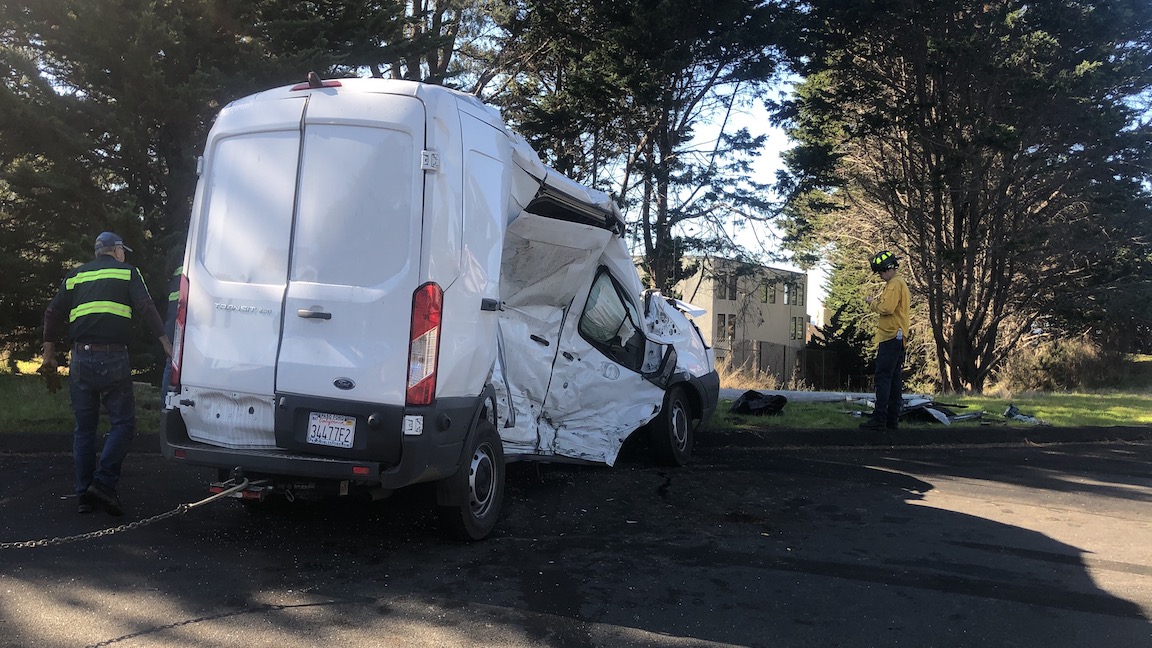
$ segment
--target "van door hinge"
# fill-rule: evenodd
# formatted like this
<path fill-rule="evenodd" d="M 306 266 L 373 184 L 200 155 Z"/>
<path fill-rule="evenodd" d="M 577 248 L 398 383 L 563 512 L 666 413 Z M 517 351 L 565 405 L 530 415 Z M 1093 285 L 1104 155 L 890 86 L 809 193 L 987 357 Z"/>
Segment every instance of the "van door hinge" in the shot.
<path fill-rule="evenodd" d="M 438 152 L 427 150 L 421 150 L 421 169 L 427 171 L 438 172 L 440 167 L 440 160 Z"/>

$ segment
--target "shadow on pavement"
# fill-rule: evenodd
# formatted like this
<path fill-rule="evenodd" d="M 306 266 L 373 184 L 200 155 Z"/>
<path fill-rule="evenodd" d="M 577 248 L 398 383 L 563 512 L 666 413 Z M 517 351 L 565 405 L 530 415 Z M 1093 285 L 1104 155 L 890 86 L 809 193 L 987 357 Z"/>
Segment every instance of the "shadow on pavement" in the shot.
<path fill-rule="evenodd" d="M 833 457 L 783 455 L 750 448 L 705 448 L 687 469 L 661 469 L 632 456 L 613 469 L 516 463 L 509 468 L 507 509 L 493 538 L 477 544 L 445 541 L 427 507 L 430 493 L 416 489 L 382 503 L 246 508 L 224 501 L 160 523 L 81 543 L 0 552 L 0 577 L 6 593 L 0 617 L 4 645 L 313 645 L 334 641 L 347 645 L 652 646 L 798 646 L 1145 645 L 1152 630 L 1140 606 L 1101 589 L 1086 570 L 1081 550 L 1032 531 L 922 504 L 945 460 L 923 467 L 882 452 L 866 465 Z M 110 525 L 106 515 L 78 516 L 66 494 L 70 460 L 66 455 L 0 455 L 0 542 L 73 534 Z M 199 498 L 212 474 L 168 463 L 155 455 L 129 457 L 122 493 L 132 521 Z"/>

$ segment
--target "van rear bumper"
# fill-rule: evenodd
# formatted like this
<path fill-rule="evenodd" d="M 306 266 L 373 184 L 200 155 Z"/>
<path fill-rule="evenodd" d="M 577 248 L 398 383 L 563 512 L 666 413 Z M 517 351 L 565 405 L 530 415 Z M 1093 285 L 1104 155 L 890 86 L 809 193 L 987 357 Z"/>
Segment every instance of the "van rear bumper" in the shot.
<path fill-rule="evenodd" d="M 161 451 L 166 458 L 186 464 L 223 469 L 241 468 L 246 474 L 267 475 L 309 479 L 378 482 L 383 488 L 398 488 L 417 483 L 439 480 L 456 473 L 462 460 L 463 445 L 482 404 L 482 397 L 470 398 L 441 399 L 434 407 L 405 410 L 408 415 L 423 415 L 425 423 L 424 432 L 418 435 L 405 435 L 396 429 L 399 447 L 398 459 L 395 463 L 348 456 L 334 457 L 293 449 L 240 449 L 217 446 L 190 439 L 180 409 L 163 410 L 160 433 Z"/>

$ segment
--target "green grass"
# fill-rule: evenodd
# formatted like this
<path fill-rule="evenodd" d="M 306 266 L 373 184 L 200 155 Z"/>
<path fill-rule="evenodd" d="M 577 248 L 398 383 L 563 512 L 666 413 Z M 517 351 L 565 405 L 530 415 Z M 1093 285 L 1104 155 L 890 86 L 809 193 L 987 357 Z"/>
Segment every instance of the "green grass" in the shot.
<path fill-rule="evenodd" d="M 1152 425 L 1152 394 L 1145 390 L 1137 392 L 1119 391 L 1092 393 L 1050 393 L 1017 395 L 1008 400 L 977 396 L 965 397 L 958 400 L 973 409 L 1002 414 L 1009 404 L 1015 405 L 1021 413 L 1033 416 L 1059 427 Z"/>
<path fill-rule="evenodd" d="M 36 433 L 71 433 L 73 426 L 73 417 L 70 405 L 66 377 L 62 377 L 63 388 L 54 394 L 48 393 L 42 378 L 38 375 L 0 373 L 0 434 L 17 432 Z M 137 433 L 157 433 L 159 429 L 160 396 L 158 387 L 137 383 L 135 387 L 137 416 L 136 429 Z M 106 431 L 108 427 L 107 417 L 102 414 L 100 430 Z"/>
<path fill-rule="evenodd" d="M 1021 422 L 1006 420 L 1002 415 L 1011 403 L 1021 412 L 1057 427 L 1135 426 L 1152 425 L 1152 391 L 1144 383 L 1130 391 L 1103 391 L 1095 393 L 1051 393 L 1017 394 L 1010 398 L 983 396 L 940 396 L 939 402 L 963 405 L 956 413 L 985 411 L 984 421 L 1010 425 L 1029 425 Z M 62 390 L 54 394 L 48 393 L 41 377 L 34 373 L 38 362 L 19 365 L 20 374 L 0 373 L 0 434 L 16 432 L 70 433 L 73 426 L 66 381 Z M 853 402 L 812 403 L 792 400 L 788 403 L 780 416 L 741 416 L 730 413 L 731 401 L 721 401 L 709 426 L 714 429 L 835 429 L 855 427 L 861 420 L 849 413 L 868 409 L 865 405 Z M 137 432 L 157 433 L 159 425 L 159 391 L 155 386 L 137 383 Z M 934 426 L 939 424 L 904 422 L 907 427 Z M 981 422 L 958 422 L 957 426 L 977 426 Z M 102 431 L 107 429 L 106 419 L 101 425 Z M 1145 366 L 1152 367 L 1152 360 Z"/>
<path fill-rule="evenodd" d="M 1152 425 L 1152 396 L 1146 391 L 1134 392 L 1082 393 L 1049 393 L 1017 395 L 1010 399 L 981 396 L 940 396 L 935 399 L 940 403 L 965 406 L 950 409 L 957 414 L 984 411 L 983 420 L 956 422 L 954 426 L 978 426 L 989 422 L 1017 426 L 1026 426 L 1032 424 L 1008 419 L 1003 416 L 1009 405 L 1015 405 L 1019 412 L 1057 427 L 1129 426 Z M 709 426 L 714 429 L 833 429 L 855 427 L 861 420 L 850 413 L 870 410 L 867 406 L 857 402 L 814 403 L 791 401 L 785 406 L 780 416 L 759 416 L 737 415 L 730 412 L 731 401 L 724 400 L 720 404 Z M 940 425 L 934 422 L 905 422 L 901 426 L 912 427 L 928 427 Z"/>

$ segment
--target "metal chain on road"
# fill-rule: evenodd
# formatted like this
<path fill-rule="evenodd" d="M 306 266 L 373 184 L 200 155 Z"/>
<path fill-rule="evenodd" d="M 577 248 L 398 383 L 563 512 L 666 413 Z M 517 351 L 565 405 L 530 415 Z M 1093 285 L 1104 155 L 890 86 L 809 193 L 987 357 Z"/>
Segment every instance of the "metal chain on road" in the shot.
<path fill-rule="evenodd" d="M 195 508 L 230 495 L 247 487 L 249 483 L 248 479 L 244 479 L 241 483 L 194 503 L 182 503 L 172 510 L 161 514 L 108 529 L 71 536 L 25 541 L 0 543 L 0 550 L 19 548 L 33 548 L 55 546 L 86 540 L 104 537 L 139 528 L 173 517 L 182 515 Z"/>

